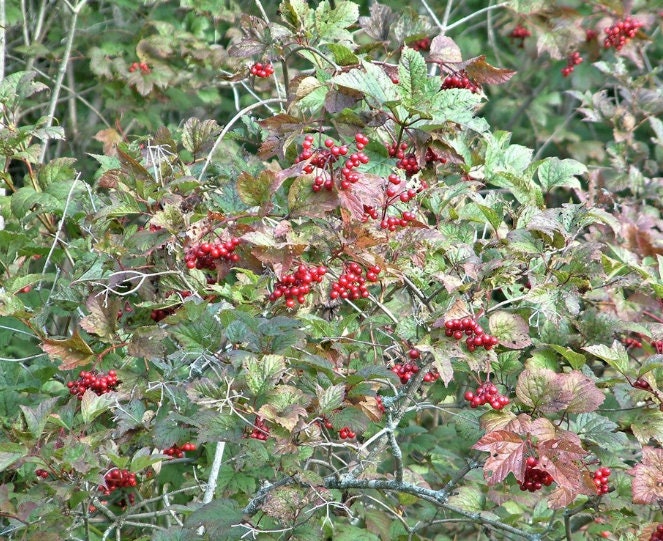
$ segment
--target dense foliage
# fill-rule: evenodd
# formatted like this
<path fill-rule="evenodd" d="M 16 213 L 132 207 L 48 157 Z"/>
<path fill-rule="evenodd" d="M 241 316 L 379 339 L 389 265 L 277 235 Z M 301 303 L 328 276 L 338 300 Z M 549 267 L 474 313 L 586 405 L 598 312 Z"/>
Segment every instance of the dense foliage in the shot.
<path fill-rule="evenodd" d="M 0 536 L 7 539 L 145 540 L 242 539 L 349 540 L 572 539 L 657 540 L 663 535 L 663 155 L 662 14 L 649 2 L 547 0 L 400 2 L 179 0 L 88 2 L 10 0 L 0 4 L 0 151 L 3 156 L 0 246 Z"/>

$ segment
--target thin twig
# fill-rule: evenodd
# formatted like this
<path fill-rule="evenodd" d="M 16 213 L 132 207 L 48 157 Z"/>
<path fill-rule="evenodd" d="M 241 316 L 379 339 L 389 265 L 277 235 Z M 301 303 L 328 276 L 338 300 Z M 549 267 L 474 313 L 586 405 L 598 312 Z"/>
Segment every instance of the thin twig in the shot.
<path fill-rule="evenodd" d="M 228 123 L 217 138 L 214 144 L 208 154 L 202 169 L 197 180 L 202 181 L 204 174 L 212 159 L 212 157 L 220 143 L 231 128 L 242 116 L 255 109 L 270 103 L 283 103 L 285 100 L 281 98 L 270 98 L 250 105 L 239 111 Z"/>
<path fill-rule="evenodd" d="M 61 61 L 54 86 L 51 92 L 51 99 L 49 105 L 45 127 L 50 128 L 53 124 L 56 109 L 64 78 L 67 72 L 67 68 L 71 55 L 80 10 L 85 6 L 88 0 L 82 0 L 75 6 L 71 6 L 72 15 L 70 28 L 68 34 L 64 52 Z M 39 163 L 44 163 L 48 146 L 49 138 L 43 142 L 40 155 Z"/>
<path fill-rule="evenodd" d="M 452 29 L 462 25 L 473 18 L 494 9 L 498 9 L 501 8 L 506 7 L 510 4 L 507 2 L 502 2 L 502 3 L 490 6 L 480 9 L 461 19 L 451 24 L 446 27 L 446 31 L 452 30 Z"/>

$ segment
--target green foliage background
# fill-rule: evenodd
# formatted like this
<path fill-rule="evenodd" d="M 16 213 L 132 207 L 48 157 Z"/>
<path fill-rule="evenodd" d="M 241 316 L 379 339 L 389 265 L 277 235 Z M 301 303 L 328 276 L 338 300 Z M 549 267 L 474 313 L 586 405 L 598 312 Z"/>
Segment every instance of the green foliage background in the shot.
<path fill-rule="evenodd" d="M 662 518 L 663 372 L 661 165 L 663 161 L 661 13 L 649 2 L 414 2 L 282 1 L 41 2 L 12 0 L 1 4 L 0 153 L 3 157 L 0 246 L 0 535 L 8 539 L 326 539 L 648 539 Z M 358 132 L 370 137 L 357 183 L 342 189 L 339 163 L 308 174 L 298 159 L 307 133 L 322 150 L 326 137 L 352 148 Z M 326 278 L 294 309 L 268 299 L 277 282 L 300 265 L 325 265 Z M 367 299 L 330 299 L 332 285 L 352 261 L 382 269 Z M 470 316 L 500 340 L 495 349 L 471 351 L 445 333 L 445 321 Z M 122 382 L 114 392 L 76 399 L 67 386 L 81 371 L 114 369 Z M 187 255 L 202 243 L 238 239 L 237 260 L 189 270 Z M 605 28 L 631 14 L 643 25 L 620 52 L 602 45 Z M 512 401 L 505 409 L 471 408 L 464 395 L 490 380 Z M 528 455 L 551 473 L 556 485 L 531 493 L 520 490 Z M 105 475 L 117 467 L 137 474 L 139 485 L 104 494 Z M 421 170 L 406 176 L 385 146 L 404 143 Z M 384 195 L 393 172 L 414 192 L 409 203 Z M 482 90 L 440 89 L 445 77 L 465 72 Z M 611 468 L 610 493 L 599 496 L 590 476 L 600 466 Z M 382 219 L 413 212 L 411 224 L 389 231 L 379 225 Z M 275 76 L 263 80 L 249 74 L 252 63 L 272 62 Z M 172 460 L 162 451 L 192 441 L 198 448 Z M 568 78 L 560 72 L 573 50 L 584 58 Z M 334 190 L 312 192 L 315 175 L 333 179 Z M 405 384 L 391 369 L 407 363 L 417 369 Z M 262 419 L 269 429 L 265 442 L 253 437 Z M 531 31 L 525 39 L 509 37 L 518 24 Z M 353 429 L 357 438 L 340 439 L 344 426 Z"/>

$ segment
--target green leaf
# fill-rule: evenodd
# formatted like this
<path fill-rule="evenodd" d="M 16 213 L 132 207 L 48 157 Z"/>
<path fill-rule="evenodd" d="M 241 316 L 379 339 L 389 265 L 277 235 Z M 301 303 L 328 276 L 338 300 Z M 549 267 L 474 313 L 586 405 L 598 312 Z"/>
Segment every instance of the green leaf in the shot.
<path fill-rule="evenodd" d="M 397 86 L 401 94 L 401 104 L 411 113 L 417 113 L 424 118 L 432 118 L 431 113 L 436 98 L 439 92 L 439 82 L 434 78 L 428 76 L 426 64 L 422 55 L 412 49 L 405 47 L 401 53 L 401 59 L 398 66 L 399 81 Z"/>
<path fill-rule="evenodd" d="M 357 22 L 359 14 L 359 7 L 356 3 L 344 0 L 337 1 L 334 9 L 331 8 L 329 2 L 326 0 L 321 2 L 315 10 L 314 23 L 314 28 L 317 33 L 321 43 L 336 43 L 344 41 L 352 43 L 352 34 L 346 29 Z"/>
<path fill-rule="evenodd" d="M 663 412 L 658 410 L 646 409 L 639 412 L 636 420 L 631 425 L 631 429 L 638 442 L 643 445 L 647 445 L 651 439 L 655 440 L 659 445 L 663 445 Z"/>
<path fill-rule="evenodd" d="M 264 394 L 273 388 L 273 384 L 286 368 L 285 359 L 279 355 L 266 355 L 259 359 L 255 357 L 248 357 L 244 362 L 244 367 L 247 384 L 252 393 L 257 396 Z"/>
<path fill-rule="evenodd" d="M 74 179 L 76 175 L 73 165 L 76 163 L 76 159 L 72 158 L 58 158 L 51 161 L 39 170 L 38 175 L 38 180 L 41 187 L 45 188 L 51 184 L 57 182 L 69 181 Z"/>
<path fill-rule="evenodd" d="M 584 347 L 582 349 L 603 360 L 609 365 L 623 375 L 627 374 L 629 370 L 629 359 L 628 354 L 623 344 L 619 341 L 615 340 L 610 348 L 602 344 Z"/>
<path fill-rule="evenodd" d="M 576 352 L 569 348 L 554 344 L 550 344 L 549 347 L 564 357 L 575 371 L 583 367 L 586 363 L 586 357 L 582 354 Z"/>
<path fill-rule="evenodd" d="M 187 120 L 184 125 L 182 133 L 182 143 L 183 147 L 194 155 L 199 153 L 204 149 L 213 145 L 215 137 L 220 131 L 220 127 L 215 120 L 206 120 L 202 121 L 195 117 Z M 174 152 L 175 148 L 170 150 Z"/>
<path fill-rule="evenodd" d="M 207 538 L 222 541 L 228 541 L 240 539 L 247 532 L 246 529 L 239 527 L 231 527 L 242 522 L 244 517 L 241 510 L 236 502 L 226 499 L 218 498 L 207 504 L 202 506 L 192 513 L 185 521 L 185 526 L 196 530 L 200 525 L 204 527 Z"/>
<path fill-rule="evenodd" d="M 139 472 L 151 465 L 160 462 L 164 460 L 164 456 L 157 454 L 151 454 L 150 448 L 144 447 L 134 453 L 133 457 L 132 457 L 129 469 L 132 472 Z"/>
<path fill-rule="evenodd" d="M 628 437 L 622 432 L 618 432 L 619 425 L 611 420 L 596 413 L 582 413 L 577 416 L 575 422 L 575 431 L 582 440 L 588 441 L 610 452 L 616 452 L 624 447 L 628 444 Z"/>
<path fill-rule="evenodd" d="M 250 206 L 261 206 L 268 202 L 271 198 L 272 192 L 271 188 L 274 181 L 274 173 L 265 169 L 256 178 L 246 172 L 242 172 L 237 179 L 236 184 L 237 192 L 242 202 Z"/>
<path fill-rule="evenodd" d="M 11 195 L 11 208 L 12 212 L 16 218 L 20 219 L 24 218 L 33 211 L 38 212 L 51 212 L 61 207 L 58 200 L 50 194 L 42 192 L 36 192 L 31 186 L 24 186 Z"/>
<path fill-rule="evenodd" d="M 16 443 L 4 442 L 0 444 L 0 472 L 5 470 L 12 464 L 28 454 L 28 450 L 23 445 Z"/>
<path fill-rule="evenodd" d="M 359 63 L 359 59 L 352 51 L 352 50 L 344 45 L 337 43 L 328 43 L 327 47 L 333 55 L 334 60 L 338 65 L 343 66 L 355 65 Z"/>
<path fill-rule="evenodd" d="M 377 66 L 368 62 L 362 62 L 362 68 L 356 68 L 344 73 L 337 75 L 331 79 L 331 83 L 335 84 L 358 91 L 364 94 L 368 105 L 378 108 L 382 108 L 387 103 L 399 101 L 399 96 L 394 84 L 385 72 Z"/>
<path fill-rule="evenodd" d="M 20 408 L 23 414 L 23 418 L 32 437 L 36 439 L 40 437 L 47 422 L 52 409 L 59 399 L 57 396 L 40 401 L 35 407 L 29 407 L 24 405 L 20 405 Z"/>
<path fill-rule="evenodd" d="M 572 159 L 559 160 L 556 156 L 545 159 L 539 166 L 537 170 L 537 175 L 543 191 L 546 193 L 557 187 L 562 187 L 580 189 L 581 185 L 579 180 L 574 176 L 583 174 L 587 172 L 586 166 Z"/>
<path fill-rule="evenodd" d="M 87 388 L 81 400 L 81 412 L 84 423 L 88 424 L 97 417 L 108 409 L 116 401 L 115 393 L 110 393 L 99 395 Z"/>
<path fill-rule="evenodd" d="M 332 386 L 325 389 L 319 388 L 317 394 L 319 405 L 319 413 L 324 414 L 328 414 L 342 405 L 345 397 L 345 384 L 340 384 Z"/>

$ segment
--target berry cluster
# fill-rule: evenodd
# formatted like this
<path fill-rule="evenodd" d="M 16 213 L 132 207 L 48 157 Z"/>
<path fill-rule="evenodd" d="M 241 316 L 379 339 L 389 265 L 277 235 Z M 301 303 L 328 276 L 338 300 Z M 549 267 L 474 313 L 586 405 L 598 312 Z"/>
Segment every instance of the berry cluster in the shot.
<path fill-rule="evenodd" d="M 605 467 L 601 467 L 594 472 L 593 477 L 593 481 L 600 495 L 606 494 L 609 490 L 608 480 L 611 474 L 610 468 Z"/>
<path fill-rule="evenodd" d="M 108 495 L 114 491 L 121 488 L 137 486 L 137 482 L 136 475 L 125 469 L 120 469 L 116 468 L 106 473 L 104 477 L 105 482 L 105 486 L 100 486 L 99 488 L 103 494 Z"/>
<path fill-rule="evenodd" d="M 613 47 L 618 51 L 622 49 L 625 44 L 633 38 L 634 38 L 638 31 L 643 25 L 643 23 L 636 20 L 629 16 L 622 20 L 605 29 L 606 38 L 604 40 L 603 44 L 605 48 L 609 48 Z"/>
<path fill-rule="evenodd" d="M 357 262 L 350 262 L 336 282 L 332 283 L 332 288 L 330 292 L 330 299 L 336 299 L 340 298 L 345 299 L 356 300 L 362 298 L 367 298 L 369 293 L 365 282 L 377 282 L 381 269 L 378 265 L 371 266 L 367 269 L 364 277 L 362 268 Z"/>
<path fill-rule="evenodd" d="M 306 301 L 306 297 L 311 291 L 311 284 L 315 282 L 319 283 L 323 281 L 324 276 L 327 272 L 327 268 L 323 266 L 314 266 L 308 267 L 303 264 L 298 266 L 295 272 L 284 276 L 275 284 L 273 292 L 269 295 L 268 299 L 273 302 L 284 296 L 285 298 L 286 307 L 293 308 L 296 301 L 302 304 Z"/>
<path fill-rule="evenodd" d="M 111 369 L 107 374 L 94 372 L 81 371 L 77 380 L 68 382 L 66 386 L 70 389 L 70 394 L 77 396 L 80 401 L 86 390 L 90 389 L 98 395 L 102 395 L 115 390 L 119 382 L 116 371 Z"/>
<path fill-rule="evenodd" d="M 578 51 L 574 51 L 574 52 L 570 54 L 567 58 L 567 64 L 561 71 L 563 77 L 567 77 L 575 70 L 575 66 L 583 62 L 583 59 Z"/>
<path fill-rule="evenodd" d="M 416 51 L 430 51 L 431 40 L 428 36 L 410 43 L 409 47 Z"/>
<path fill-rule="evenodd" d="M 349 427 L 345 426 L 346 427 L 342 427 L 339 431 L 339 437 L 342 439 L 352 439 L 356 437 L 356 433 Z"/>
<path fill-rule="evenodd" d="M 623 344 L 626 348 L 632 348 L 637 349 L 642 348 L 642 342 L 637 339 L 629 337 L 626 337 L 621 340 Z"/>
<path fill-rule="evenodd" d="M 443 164 L 447 162 L 447 158 L 438 154 L 431 147 L 427 147 L 424 159 L 425 159 L 426 163 L 439 163 Z"/>
<path fill-rule="evenodd" d="M 481 87 L 470 79 L 464 71 L 462 71 L 455 74 L 446 76 L 441 85 L 441 90 L 454 89 L 467 89 L 474 93 L 480 93 Z"/>
<path fill-rule="evenodd" d="M 663 523 L 657 526 L 657 527 L 652 533 L 649 539 L 649 541 L 663 541 Z"/>
<path fill-rule="evenodd" d="M 386 412 L 386 408 L 385 408 L 382 397 L 380 395 L 376 395 L 376 400 L 377 408 L 381 413 L 385 413 Z"/>
<path fill-rule="evenodd" d="M 416 362 L 409 362 L 405 363 L 396 363 L 390 370 L 398 376 L 402 384 L 406 384 L 411 379 L 412 375 L 418 373 L 420 369 Z M 427 372 L 424 376 L 423 381 L 427 383 L 433 383 L 439 379 L 440 377 L 439 373 L 435 370 Z M 421 355 L 421 352 L 415 348 L 411 348 L 408 352 L 408 356 L 411 361 L 415 361 L 419 359 Z"/>
<path fill-rule="evenodd" d="M 43 479 L 45 479 L 49 478 L 50 475 L 48 471 L 43 469 L 37 469 L 36 471 L 35 469 L 35 474 L 39 477 Z"/>
<path fill-rule="evenodd" d="M 134 72 L 140 70 L 141 73 L 146 74 L 151 72 L 151 70 L 148 64 L 144 62 L 134 62 L 130 65 L 129 70 L 129 72 L 133 73 Z"/>
<path fill-rule="evenodd" d="M 496 337 L 486 334 L 481 326 L 476 323 L 472 318 L 466 317 L 465 318 L 446 320 L 445 324 L 445 336 L 452 337 L 457 340 L 461 340 L 465 335 L 467 337 L 465 342 L 469 351 L 472 352 L 478 347 L 483 347 L 488 351 L 498 344 L 498 340 Z"/>
<path fill-rule="evenodd" d="M 331 421 L 326 417 L 323 414 L 320 421 L 318 422 L 328 430 L 332 430 L 333 429 L 333 425 Z"/>
<path fill-rule="evenodd" d="M 655 350 L 657 354 L 663 354 L 663 340 L 655 340 L 651 342 L 651 345 Z"/>
<path fill-rule="evenodd" d="M 520 40 L 519 47 L 523 48 L 524 44 L 523 42 L 526 38 L 531 36 L 531 32 L 525 27 L 518 23 L 514 28 L 509 35 L 509 37 L 515 40 Z"/>
<path fill-rule="evenodd" d="M 257 439 L 262 441 L 266 441 L 269 436 L 270 430 L 265 421 L 260 417 L 256 417 L 253 428 L 248 437 L 250 438 Z"/>
<path fill-rule="evenodd" d="M 322 170 L 329 169 L 327 172 L 321 171 L 316 175 L 312 188 L 315 193 L 324 189 L 331 191 L 334 185 L 334 170 L 330 167 L 342 156 L 346 156 L 349 151 L 348 145 L 337 145 L 332 138 L 327 138 L 324 142 L 324 148 L 313 148 L 314 137 L 310 134 L 305 136 L 301 152 L 295 161 L 297 163 L 307 160 L 311 160 L 304 168 L 304 172 L 311 173 L 317 168 Z M 363 134 L 358 132 L 355 136 L 355 152 L 348 156 L 341 169 L 340 189 L 348 189 L 350 185 L 359 181 L 360 176 L 354 169 L 363 164 L 369 163 L 369 157 L 362 151 L 370 140 Z"/>
<path fill-rule="evenodd" d="M 268 62 L 262 63 L 257 62 L 251 66 L 250 71 L 251 74 L 257 77 L 263 78 L 267 78 L 271 76 L 274 72 L 274 68 L 272 64 Z"/>
<path fill-rule="evenodd" d="M 524 480 L 519 485 L 521 490 L 524 491 L 534 492 L 541 489 L 544 486 L 549 486 L 555 481 L 549 473 L 537 468 L 538 464 L 538 460 L 535 457 L 529 456 L 526 461 L 526 467 Z"/>
<path fill-rule="evenodd" d="M 380 227 L 393 232 L 399 227 L 406 227 L 410 222 L 415 220 L 415 216 L 412 212 L 408 211 L 403 211 L 400 218 L 395 216 L 391 216 L 387 217 L 380 222 Z"/>
<path fill-rule="evenodd" d="M 173 458 L 184 458 L 184 452 L 196 450 L 196 445 L 192 443 L 188 442 L 180 446 L 174 444 L 170 447 L 164 450 L 163 454 L 167 455 Z"/>
<path fill-rule="evenodd" d="M 487 381 L 480 384 L 478 388 L 474 392 L 470 391 L 465 392 L 464 397 L 470 404 L 473 409 L 489 403 L 493 409 L 500 410 L 510 403 L 509 397 L 500 394 L 497 388 L 493 383 Z"/>
<path fill-rule="evenodd" d="M 635 388 L 646 391 L 651 391 L 651 385 L 645 379 L 641 378 L 638 378 L 632 382 L 632 386 Z"/>
<path fill-rule="evenodd" d="M 205 269 L 214 270 L 216 267 L 216 261 L 223 259 L 227 261 L 234 262 L 239 261 L 239 255 L 234 252 L 241 242 L 237 237 L 224 242 L 219 241 L 212 243 L 204 243 L 191 247 L 185 255 L 185 262 L 188 269 Z"/>

